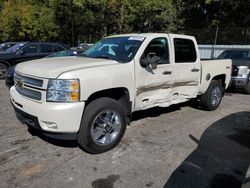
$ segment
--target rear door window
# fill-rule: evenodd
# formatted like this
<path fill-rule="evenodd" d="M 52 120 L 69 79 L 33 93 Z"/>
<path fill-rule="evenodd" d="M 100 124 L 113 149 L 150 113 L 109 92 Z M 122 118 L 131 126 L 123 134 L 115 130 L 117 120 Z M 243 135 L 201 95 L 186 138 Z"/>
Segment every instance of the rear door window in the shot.
<path fill-rule="evenodd" d="M 37 54 L 38 52 L 38 44 L 29 44 L 23 48 L 22 51 L 26 54 Z"/>
<path fill-rule="evenodd" d="M 53 49 L 52 44 L 41 44 L 41 53 L 52 53 L 53 51 Z"/>
<path fill-rule="evenodd" d="M 175 38 L 174 41 L 175 59 L 175 63 L 192 63 L 196 62 L 197 58 L 196 49 L 193 41 L 189 39 Z"/>

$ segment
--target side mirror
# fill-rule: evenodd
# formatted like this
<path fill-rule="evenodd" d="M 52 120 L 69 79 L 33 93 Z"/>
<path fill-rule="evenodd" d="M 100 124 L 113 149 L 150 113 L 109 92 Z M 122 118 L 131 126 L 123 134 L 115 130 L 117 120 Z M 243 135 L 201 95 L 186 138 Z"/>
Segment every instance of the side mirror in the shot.
<path fill-rule="evenodd" d="M 24 55 L 26 53 L 22 50 L 20 50 L 15 54 L 20 55 Z"/>
<path fill-rule="evenodd" d="M 156 56 L 155 53 L 149 53 L 145 59 L 141 59 L 140 62 L 141 66 L 144 68 L 150 67 L 148 68 L 152 69 L 157 69 L 157 64 L 160 59 L 160 57 Z"/>
<path fill-rule="evenodd" d="M 161 58 L 154 56 L 156 57 L 152 58 L 151 62 L 150 66 L 151 64 L 150 68 L 153 69 L 157 69 L 157 64 L 160 59 Z"/>
<path fill-rule="evenodd" d="M 150 63 L 150 59 L 146 59 L 148 58 L 144 59 L 140 59 L 140 65 L 144 68 L 149 67 Z"/>

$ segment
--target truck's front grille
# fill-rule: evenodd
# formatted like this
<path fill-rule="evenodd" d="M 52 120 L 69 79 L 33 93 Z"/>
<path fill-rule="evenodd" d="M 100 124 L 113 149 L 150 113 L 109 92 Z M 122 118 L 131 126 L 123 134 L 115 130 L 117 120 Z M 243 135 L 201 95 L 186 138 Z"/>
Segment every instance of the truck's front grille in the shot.
<path fill-rule="evenodd" d="M 19 74 L 15 73 L 14 80 L 16 90 L 22 95 L 28 98 L 30 98 L 36 100 L 41 100 L 42 98 L 41 89 L 43 85 L 43 80 L 38 79 L 25 76 L 23 76 Z"/>
<path fill-rule="evenodd" d="M 38 79 L 34 78 L 26 77 L 28 76 L 23 76 L 19 74 L 15 73 L 15 79 L 18 80 L 22 80 L 24 84 L 27 84 L 32 86 L 41 87 L 43 86 L 43 80 Z"/>
<path fill-rule="evenodd" d="M 41 92 L 36 91 L 25 88 L 17 87 L 16 85 L 16 90 L 22 95 L 29 98 L 37 100 L 41 100 Z"/>

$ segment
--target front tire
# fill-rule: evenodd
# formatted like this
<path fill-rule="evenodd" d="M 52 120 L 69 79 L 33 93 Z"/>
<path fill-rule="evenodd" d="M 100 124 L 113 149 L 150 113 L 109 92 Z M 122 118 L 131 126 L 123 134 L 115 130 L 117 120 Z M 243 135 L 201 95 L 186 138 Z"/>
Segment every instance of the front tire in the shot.
<path fill-rule="evenodd" d="M 0 79 L 4 79 L 6 74 L 7 68 L 8 67 L 4 64 L 0 62 Z"/>
<path fill-rule="evenodd" d="M 201 105 L 207 109 L 207 110 L 211 111 L 216 110 L 219 106 L 221 102 L 223 94 L 222 86 L 222 82 L 219 80 L 212 80 L 206 92 L 201 97 Z"/>
<path fill-rule="evenodd" d="M 112 149 L 119 143 L 123 136 L 125 132 L 126 128 L 126 114 L 121 104 L 117 101 L 111 98 L 104 97 L 95 100 L 88 104 L 84 112 L 81 123 L 77 138 L 77 140 L 81 148 L 86 151 L 93 154 L 97 154 L 105 152 Z"/>

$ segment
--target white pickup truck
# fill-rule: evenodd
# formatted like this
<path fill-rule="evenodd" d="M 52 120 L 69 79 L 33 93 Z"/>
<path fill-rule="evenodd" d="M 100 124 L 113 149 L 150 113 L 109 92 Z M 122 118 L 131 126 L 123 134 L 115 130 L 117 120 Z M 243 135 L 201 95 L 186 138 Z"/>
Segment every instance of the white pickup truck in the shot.
<path fill-rule="evenodd" d="M 45 135 L 66 139 L 76 139 L 82 149 L 88 152 L 97 154 L 110 150 L 118 144 L 125 132 L 126 126 L 130 121 L 132 112 L 157 106 L 164 107 L 183 102 L 196 98 L 208 110 L 215 110 L 220 104 L 224 91 L 229 86 L 231 71 L 231 60 L 222 60 L 200 61 L 197 44 L 194 37 L 182 35 L 148 33 L 150 34 L 130 34 L 107 37 L 98 42 L 79 57 L 47 58 L 27 62 L 17 65 L 14 79 L 15 84 L 10 90 L 10 98 L 19 120 L 29 126 L 37 129 Z"/>

